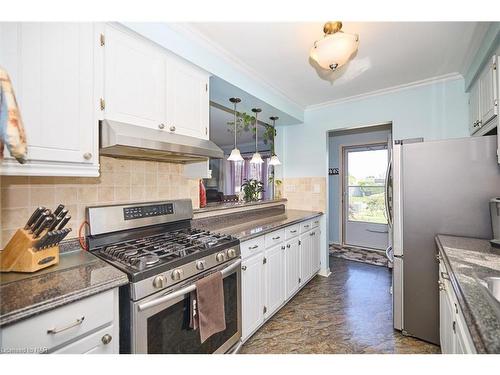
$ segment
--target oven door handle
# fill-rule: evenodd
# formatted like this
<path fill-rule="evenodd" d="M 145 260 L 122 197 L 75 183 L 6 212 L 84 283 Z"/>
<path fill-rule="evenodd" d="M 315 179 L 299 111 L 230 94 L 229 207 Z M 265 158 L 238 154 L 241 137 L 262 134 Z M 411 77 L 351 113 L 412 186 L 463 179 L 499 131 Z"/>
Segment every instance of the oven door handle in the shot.
<path fill-rule="evenodd" d="M 195 283 L 184 288 L 169 294 L 163 296 L 153 300 L 138 305 L 139 311 L 143 311 L 147 309 L 151 308 L 169 301 L 176 298 L 184 295 L 196 290 Z M 223 277 L 227 276 L 230 273 L 236 268 L 241 265 L 241 259 L 238 260 L 231 265 L 225 268 L 221 272 Z"/>

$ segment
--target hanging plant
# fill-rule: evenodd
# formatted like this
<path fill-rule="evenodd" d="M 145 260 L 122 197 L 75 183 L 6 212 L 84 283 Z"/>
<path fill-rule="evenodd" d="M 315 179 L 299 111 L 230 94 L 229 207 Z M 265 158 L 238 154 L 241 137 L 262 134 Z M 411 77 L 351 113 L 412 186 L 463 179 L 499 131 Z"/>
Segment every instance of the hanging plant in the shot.
<path fill-rule="evenodd" d="M 254 125 L 255 117 L 248 114 L 244 112 L 237 112 L 237 118 L 236 131 L 238 135 L 245 130 L 245 132 L 252 131 L 253 135 L 255 135 L 256 129 Z M 262 140 L 265 145 L 269 144 L 271 149 L 271 153 L 274 154 L 274 139 L 277 134 L 276 129 L 272 126 L 264 124 L 264 131 L 262 135 Z M 227 131 L 234 134 L 234 121 L 230 121 L 232 122 L 227 122 L 228 127 Z"/>

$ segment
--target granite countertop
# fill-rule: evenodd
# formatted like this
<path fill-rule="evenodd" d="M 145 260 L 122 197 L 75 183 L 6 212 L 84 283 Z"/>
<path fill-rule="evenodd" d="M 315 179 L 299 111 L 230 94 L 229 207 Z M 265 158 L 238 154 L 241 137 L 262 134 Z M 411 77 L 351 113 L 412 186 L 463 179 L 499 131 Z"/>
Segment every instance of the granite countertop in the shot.
<path fill-rule="evenodd" d="M 500 302 L 495 299 L 487 289 L 485 278 L 490 277 L 500 277 L 500 249 L 493 248 L 487 240 L 443 235 L 438 235 L 435 240 L 442 254 L 446 267 L 449 272 L 452 285 L 478 353 L 500 353 Z"/>
<path fill-rule="evenodd" d="M 220 233 L 232 235 L 243 241 L 262 235 L 287 226 L 323 215 L 323 212 L 307 211 L 289 209 L 279 214 L 267 216 L 264 213 L 262 218 L 254 218 L 250 220 L 242 214 L 239 219 L 231 215 L 230 220 L 218 219 L 220 220 L 211 220 L 210 223 L 203 225 L 203 229 L 207 229 L 212 231 L 216 231 Z"/>
<path fill-rule="evenodd" d="M 0 273 L 0 327 L 16 322 L 75 301 L 128 283 L 128 276 L 114 267 L 85 251 L 78 250 L 60 253 L 60 263 L 32 274 L 10 273 Z"/>
<path fill-rule="evenodd" d="M 230 209 L 244 207 L 250 207 L 278 203 L 284 203 L 288 200 L 283 198 L 281 199 L 273 199 L 263 200 L 251 202 L 237 202 L 215 203 L 208 203 L 206 207 L 194 209 L 193 212 L 194 214 L 215 211 Z"/>

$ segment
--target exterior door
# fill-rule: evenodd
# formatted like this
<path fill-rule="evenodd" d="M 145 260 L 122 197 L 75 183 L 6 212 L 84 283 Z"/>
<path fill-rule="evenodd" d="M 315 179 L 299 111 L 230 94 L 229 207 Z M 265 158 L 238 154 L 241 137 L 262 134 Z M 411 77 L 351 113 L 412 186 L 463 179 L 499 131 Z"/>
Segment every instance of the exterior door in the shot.
<path fill-rule="evenodd" d="M 388 154 L 387 143 L 379 143 L 360 146 L 343 147 L 344 172 L 343 179 L 343 228 L 344 232 L 343 241 L 344 245 L 381 250 L 385 251 L 389 243 L 388 220 L 385 207 L 385 190 L 388 161 Z"/>

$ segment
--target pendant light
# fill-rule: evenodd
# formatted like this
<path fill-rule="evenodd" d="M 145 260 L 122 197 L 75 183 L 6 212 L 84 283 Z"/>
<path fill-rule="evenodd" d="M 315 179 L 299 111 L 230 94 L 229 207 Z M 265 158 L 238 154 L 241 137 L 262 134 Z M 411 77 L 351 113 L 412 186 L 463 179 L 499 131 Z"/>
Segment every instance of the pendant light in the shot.
<path fill-rule="evenodd" d="M 275 166 L 277 165 L 281 165 L 281 163 L 277 155 L 275 154 L 274 149 L 274 132 L 273 134 L 273 147 L 272 154 L 271 158 L 269 162 L 269 165 Z M 270 117 L 270 119 L 273 123 L 273 129 L 275 129 L 275 121 L 279 119 L 279 117 L 275 116 Z"/>
<path fill-rule="evenodd" d="M 237 113 L 236 109 L 237 103 L 241 102 L 241 98 L 230 98 L 229 100 L 234 106 L 234 147 L 230 155 L 227 160 L 230 161 L 242 161 L 243 159 L 239 150 L 237 147 Z"/>
<path fill-rule="evenodd" d="M 256 148 L 251 160 L 250 159 L 250 163 L 255 164 L 262 164 L 263 160 L 259 152 L 258 151 L 258 114 L 262 110 L 259 108 L 253 108 L 251 111 L 255 113 L 255 144 Z"/>

